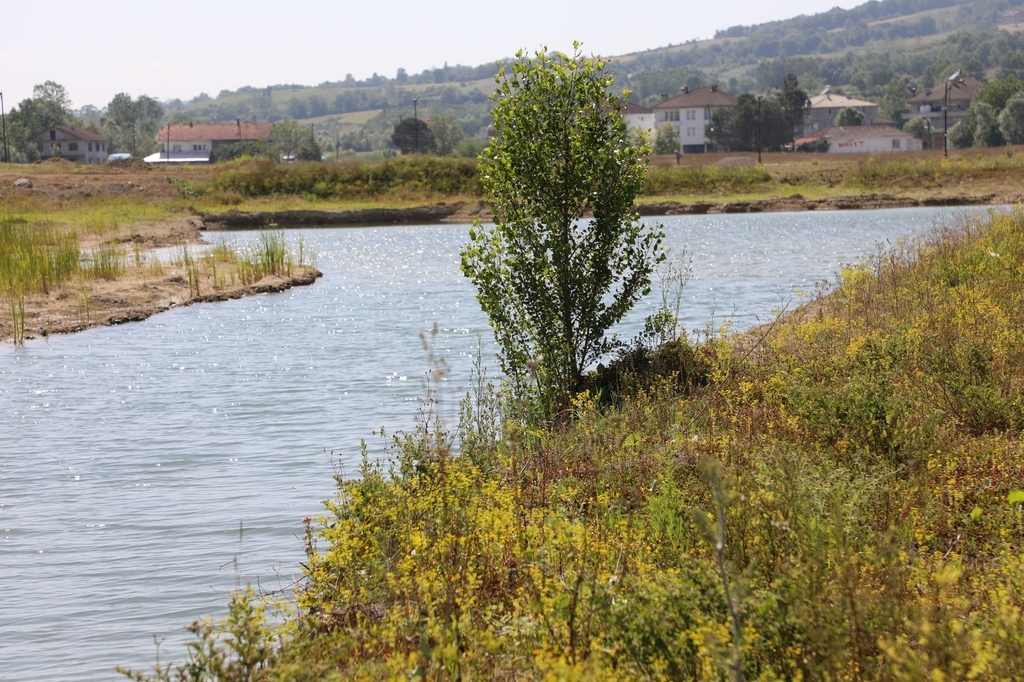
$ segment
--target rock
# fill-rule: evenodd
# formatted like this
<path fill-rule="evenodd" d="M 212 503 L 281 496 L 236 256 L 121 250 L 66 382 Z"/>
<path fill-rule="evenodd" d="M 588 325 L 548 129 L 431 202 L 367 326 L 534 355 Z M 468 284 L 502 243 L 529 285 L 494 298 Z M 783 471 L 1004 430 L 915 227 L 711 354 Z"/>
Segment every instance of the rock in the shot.
<path fill-rule="evenodd" d="M 29 179 L 25 178 L 21 178 L 14 181 L 13 186 L 17 188 L 31 189 L 33 187 L 33 183 Z"/>

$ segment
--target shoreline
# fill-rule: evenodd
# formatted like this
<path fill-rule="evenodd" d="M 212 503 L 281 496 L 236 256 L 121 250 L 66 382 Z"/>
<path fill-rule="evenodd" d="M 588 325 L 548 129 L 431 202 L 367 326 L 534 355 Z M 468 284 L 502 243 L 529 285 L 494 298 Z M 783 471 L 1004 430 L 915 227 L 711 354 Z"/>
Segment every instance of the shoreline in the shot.
<path fill-rule="evenodd" d="M 398 225 L 464 224 L 477 220 L 489 223 L 494 215 L 482 201 L 429 204 L 404 208 L 397 207 L 344 210 L 319 210 L 301 209 L 277 211 L 241 211 L 233 209 L 222 213 L 194 213 L 206 231 L 224 231 L 268 228 L 363 227 Z M 845 210 L 862 210 L 923 207 L 960 207 L 1010 204 L 1024 202 L 1024 193 L 1005 192 L 970 195 L 961 194 L 918 198 L 879 193 L 840 196 L 821 199 L 806 199 L 800 194 L 749 200 L 703 201 L 685 202 L 670 200 L 636 204 L 638 215 L 645 217 L 688 215 Z"/>
<path fill-rule="evenodd" d="M 269 293 L 277 293 L 298 286 L 310 286 L 324 274 L 312 267 L 296 266 L 296 272 L 288 276 L 269 275 L 250 285 L 239 285 L 191 296 L 188 281 L 178 272 L 169 270 L 168 275 L 159 279 L 127 278 L 94 284 L 83 301 L 78 292 L 68 288 L 52 291 L 48 294 L 27 295 L 25 299 L 25 340 L 43 338 L 58 334 L 70 334 L 98 327 L 111 326 L 140 321 L 169 310 L 201 303 L 219 302 Z M 0 343 L 5 345 L 13 342 L 13 327 L 9 308 L 0 315 Z"/>

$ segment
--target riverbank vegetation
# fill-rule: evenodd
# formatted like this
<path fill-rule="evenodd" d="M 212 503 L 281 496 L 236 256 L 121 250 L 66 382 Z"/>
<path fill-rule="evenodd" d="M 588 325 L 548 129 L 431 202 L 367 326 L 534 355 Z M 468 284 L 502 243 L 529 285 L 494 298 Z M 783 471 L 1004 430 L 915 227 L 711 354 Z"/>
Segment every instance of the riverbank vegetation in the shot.
<path fill-rule="evenodd" d="M 439 420 L 441 366 L 433 365 L 421 428 L 395 437 L 380 461 L 367 452 L 358 478 L 339 478 L 338 495 L 307 528 L 305 581 L 296 595 L 296 611 L 278 627 L 258 601 L 236 598 L 224 626 L 198 623 L 191 663 L 155 674 L 160 679 L 553 679 L 1012 679 L 1024 664 L 1024 455 L 1020 438 L 1024 421 L 1024 211 L 954 220 L 923 240 L 881 249 L 868 262 L 846 270 L 807 305 L 769 326 L 735 338 L 707 330 L 661 347 L 636 347 L 603 392 L 579 394 L 568 419 L 536 424 L 502 418 L 502 399 L 482 381 L 462 404 L 458 425 Z"/>
<path fill-rule="evenodd" d="M 240 246 L 225 240 L 197 254 L 189 244 L 199 232 L 194 229 L 161 229 L 158 244 L 162 246 L 177 245 L 177 252 L 169 259 L 158 258 L 138 231 L 128 238 L 121 233 L 116 213 L 78 214 L 75 222 L 68 224 L 42 218 L 29 208 L 0 215 L 0 294 L 8 314 L 0 315 L 0 338 L 22 344 L 28 336 L 77 330 L 121 319 L 140 319 L 165 306 L 187 303 L 208 296 L 218 297 L 254 285 L 267 277 L 304 279 L 316 272 L 315 253 L 308 251 L 300 237 L 296 256 L 286 243 L 282 232 L 261 232 L 257 244 Z"/>

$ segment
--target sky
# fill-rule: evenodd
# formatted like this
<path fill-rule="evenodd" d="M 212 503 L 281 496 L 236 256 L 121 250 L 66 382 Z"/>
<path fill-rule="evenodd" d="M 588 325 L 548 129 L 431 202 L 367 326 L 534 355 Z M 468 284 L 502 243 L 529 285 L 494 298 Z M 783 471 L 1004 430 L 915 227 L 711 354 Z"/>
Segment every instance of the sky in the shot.
<path fill-rule="evenodd" d="M 715 2 L 666 3 L 601 0 L 520 0 L 514 3 L 406 0 L 358 3 L 347 0 L 178 0 L 162 3 L 117 0 L 6 2 L 0 27 L 0 88 L 7 108 L 32 95 L 32 86 L 50 79 L 65 86 L 75 108 L 90 104 L 103 108 L 117 92 L 186 101 L 203 92 L 215 97 L 222 89 L 280 84 L 314 85 L 343 79 L 349 73 L 359 80 L 377 73 L 393 77 L 400 66 L 411 74 L 449 64 L 479 65 L 513 55 L 518 48 L 570 51 L 574 40 L 582 41 L 584 53 L 614 56 L 713 36 L 716 30 L 826 11 L 836 5 L 847 9 L 862 3 L 856 0 L 785 0 L 719 0 Z"/>

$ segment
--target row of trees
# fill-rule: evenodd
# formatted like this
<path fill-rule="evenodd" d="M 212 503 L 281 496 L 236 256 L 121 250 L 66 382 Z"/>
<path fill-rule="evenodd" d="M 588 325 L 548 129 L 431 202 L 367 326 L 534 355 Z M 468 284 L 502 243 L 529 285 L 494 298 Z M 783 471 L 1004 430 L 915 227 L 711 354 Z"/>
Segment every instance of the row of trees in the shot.
<path fill-rule="evenodd" d="M 456 117 L 450 114 L 435 114 L 426 121 L 416 118 L 405 118 L 395 125 L 390 141 L 403 154 L 435 154 L 441 156 L 456 154 L 462 156 L 476 156 L 483 148 L 482 142 L 468 138 L 462 126 Z"/>
<path fill-rule="evenodd" d="M 736 106 L 715 110 L 706 131 L 707 136 L 716 146 L 736 151 L 781 150 L 785 145 L 790 144 L 801 134 L 803 123 L 810 104 L 807 93 L 801 88 L 796 75 L 788 74 L 777 92 L 768 96 L 757 96 L 747 93 L 740 95 Z"/>
<path fill-rule="evenodd" d="M 81 127 L 110 138 L 109 151 L 129 152 L 140 155 L 149 154 L 157 149 L 156 135 L 164 115 L 163 108 L 157 100 L 145 95 L 134 98 L 125 93 L 118 93 L 104 109 L 91 116 L 91 112 L 73 110 L 70 97 L 65 87 L 53 81 L 34 86 L 32 96 L 18 103 L 6 116 L 6 143 L 12 162 L 32 162 L 40 157 L 36 147 L 27 140 L 49 127 L 61 125 Z"/>
<path fill-rule="evenodd" d="M 955 148 L 1002 146 L 1008 144 L 1024 144 L 1024 82 L 1012 76 L 985 84 L 979 89 L 972 101 L 965 117 L 949 131 L 949 142 Z"/>

